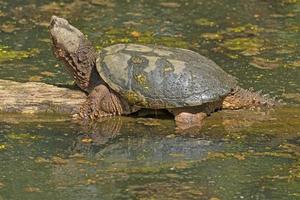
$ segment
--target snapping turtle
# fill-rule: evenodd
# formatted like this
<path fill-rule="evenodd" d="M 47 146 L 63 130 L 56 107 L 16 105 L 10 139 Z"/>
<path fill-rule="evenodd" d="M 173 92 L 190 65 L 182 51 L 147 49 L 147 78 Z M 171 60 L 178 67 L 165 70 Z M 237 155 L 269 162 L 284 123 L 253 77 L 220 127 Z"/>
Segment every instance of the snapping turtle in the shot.
<path fill-rule="evenodd" d="M 126 115 L 137 111 L 142 108 L 155 109 L 165 109 L 171 112 L 175 116 L 176 124 L 183 129 L 202 124 L 202 120 L 211 113 L 217 110 L 224 108 L 236 109 L 264 105 L 272 105 L 272 102 L 256 93 L 241 88 L 237 86 L 237 80 L 232 76 L 223 71 L 217 64 L 205 57 L 195 52 L 189 50 L 152 45 L 124 44 L 118 44 L 107 47 L 97 53 L 90 42 L 86 38 L 83 33 L 76 28 L 69 24 L 67 20 L 54 16 L 52 16 L 49 28 L 54 47 L 54 52 L 58 59 L 64 61 L 66 67 L 75 80 L 76 84 L 83 90 L 89 94 L 86 101 L 80 110 L 79 116 L 83 118 L 95 118 L 118 115 Z"/>

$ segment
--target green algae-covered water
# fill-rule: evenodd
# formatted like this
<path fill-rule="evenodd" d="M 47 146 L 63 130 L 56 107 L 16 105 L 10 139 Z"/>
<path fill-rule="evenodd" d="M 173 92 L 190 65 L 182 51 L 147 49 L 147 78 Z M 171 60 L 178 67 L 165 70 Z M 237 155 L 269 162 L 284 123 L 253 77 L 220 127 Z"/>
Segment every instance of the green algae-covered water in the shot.
<path fill-rule="evenodd" d="M 188 0 L 158 1 L 126 0 L 87 0 L 44 1 L 24 0 L 8 1 L 0 0 L 0 78 L 23 82 L 28 81 L 37 81 L 52 84 L 72 85 L 72 81 L 53 56 L 47 28 L 51 15 L 57 15 L 66 18 L 83 31 L 98 49 L 117 43 L 127 43 L 156 44 L 191 49 L 212 59 L 225 70 L 238 78 L 240 85 L 246 88 L 253 88 L 278 99 L 282 99 L 285 105 L 268 111 L 224 111 L 216 113 L 209 117 L 201 130 L 179 134 L 174 131 L 175 127 L 172 118 L 162 119 L 121 117 L 111 118 L 89 126 L 83 126 L 71 120 L 69 116 L 55 115 L 38 115 L 0 114 L 0 200 L 21 199 L 207 199 L 214 200 L 249 199 L 262 200 L 285 199 L 289 200 L 300 199 L 300 24 L 300 0 L 288 0 L 264 1 L 258 0 L 240 1 L 224 0 L 220 1 Z"/>

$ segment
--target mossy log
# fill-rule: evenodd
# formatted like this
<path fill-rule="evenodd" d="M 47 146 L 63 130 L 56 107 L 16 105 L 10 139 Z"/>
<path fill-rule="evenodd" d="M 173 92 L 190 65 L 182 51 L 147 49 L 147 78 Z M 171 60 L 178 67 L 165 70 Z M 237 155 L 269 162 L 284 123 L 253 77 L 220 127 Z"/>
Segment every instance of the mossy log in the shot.
<path fill-rule="evenodd" d="M 0 80 L 0 112 L 29 113 L 55 113 L 72 114 L 78 112 L 81 104 L 85 101 L 87 95 L 83 92 L 78 90 L 61 87 L 56 86 L 38 82 L 28 82 L 24 83 L 7 80 Z"/>

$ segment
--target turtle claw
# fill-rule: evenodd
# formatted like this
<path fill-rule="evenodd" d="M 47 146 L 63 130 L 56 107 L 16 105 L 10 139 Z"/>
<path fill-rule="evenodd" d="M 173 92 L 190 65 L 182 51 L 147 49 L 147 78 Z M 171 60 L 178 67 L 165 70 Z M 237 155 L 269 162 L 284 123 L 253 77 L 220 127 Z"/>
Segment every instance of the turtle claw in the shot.
<path fill-rule="evenodd" d="M 88 120 L 92 120 L 92 121 L 96 118 L 94 117 L 96 112 L 92 107 L 93 106 L 90 106 L 89 102 L 85 102 L 85 103 L 80 109 L 79 116 L 83 119 Z"/>
<path fill-rule="evenodd" d="M 101 110 L 99 110 L 99 107 L 95 105 L 91 104 L 92 103 L 88 101 L 84 103 L 80 109 L 80 112 L 75 116 L 77 117 L 81 119 L 94 121 L 100 118 L 112 116 L 112 114 L 110 113 L 105 112 Z M 76 115 L 72 115 L 74 116 Z"/>

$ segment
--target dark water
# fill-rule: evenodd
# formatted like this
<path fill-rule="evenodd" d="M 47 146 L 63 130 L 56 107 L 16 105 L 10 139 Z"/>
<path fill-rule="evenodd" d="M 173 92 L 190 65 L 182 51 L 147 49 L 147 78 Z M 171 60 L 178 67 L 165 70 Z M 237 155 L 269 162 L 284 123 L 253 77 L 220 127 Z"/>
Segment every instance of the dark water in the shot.
<path fill-rule="evenodd" d="M 192 133 L 178 134 L 174 131 L 174 122 L 170 119 L 159 120 L 127 117 L 108 119 L 90 127 L 84 127 L 71 121 L 68 116 L 45 115 L 37 116 L 0 114 L 0 200 L 15 199 L 215 199 L 300 199 L 300 46 L 300 4 L 299 0 L 201 1 L 155 1 L 129 0 L 125 1 L 91 0 L 46 1 L 22 0 L 10 1 L 0 0 L 0 78 L 21 81 L 38 81 L 54 84 L 73 84 L 71 80 L 52 54 L 47 25 L 52 14 L 67 18 L 85 33 L 98 49 L 116 43 L 148 43 L 192 49 L 216 61 L 223 69 L 237 77 L 244 88 L 252 87 L 284 101 L 287 105 L 267 112 L 251 111 L 223 111 L 210 116 L 201 130 Z"/>

